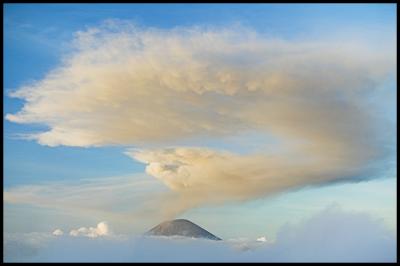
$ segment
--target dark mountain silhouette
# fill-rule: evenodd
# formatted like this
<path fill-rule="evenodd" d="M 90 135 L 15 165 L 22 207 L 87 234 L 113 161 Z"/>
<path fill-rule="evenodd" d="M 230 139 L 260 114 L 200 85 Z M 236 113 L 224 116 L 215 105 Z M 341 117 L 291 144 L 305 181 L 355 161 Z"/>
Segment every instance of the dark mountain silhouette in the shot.
<path fill-rule="evenodd" d="M 177 220 L 166 221 L 156 226 L 147 232 L 146 235 L 167 236 L 181 236 L 193 238 L 204 238 L 214 240 L 221 240 L 221 239 L 204 229 L 188 220 L 184 219 L 175 219 Z"/>

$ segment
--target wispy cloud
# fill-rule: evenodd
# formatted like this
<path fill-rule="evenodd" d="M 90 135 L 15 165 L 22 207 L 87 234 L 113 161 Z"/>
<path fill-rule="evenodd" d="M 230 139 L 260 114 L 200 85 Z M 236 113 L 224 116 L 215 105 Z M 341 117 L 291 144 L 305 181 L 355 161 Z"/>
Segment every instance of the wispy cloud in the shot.
<path fill-rule="evenodd" d="M 140 228 L 137 230 L 143 230 L 142 225 L 146 222 L 155 223 L 154 218 L 158 223 L 159 219 L 158 208 L 153 201 L 159 202 L 158 195 L 166 189 L 156 181 L 142 175 L 125 176 L 93 179 L 86 179 L 78 181 L 52 182 L 35 185 L 26 185 L 10 188 L 4 190 L 4 202 L 14 204 L 28 204 L 33 206 L 59 210 L 64 213 L 68 213 L 74 217 L 87 217 L 100 220 L 104 219 L 126 227 L 126 224 L 131 224 L 131 228 Z M 132 219 L 135 215 L 139 215 L 141 219 Z"/>
<path fill-rule="evenodd" d="M 27 22 L 26 19 L 21 20 L 21 18 L 17 16 L 10 16 L 7 14 L 4 19 L 4 30 L 8 40 L 6 43 L 14 44 L 16 43 L 21 44 L 26 43 L 30 43 L 30 45 L 38 47 L 45 48 L 45 53 L 50 53 L 53 57 L 58 57 L 62 51 L 68 48 L 68 41 L 70 41 L 72 37 L 72 33 L 67 30 L 58 26 L 49 24 L 45 25 L 38 24 L 31 21 Z"/>

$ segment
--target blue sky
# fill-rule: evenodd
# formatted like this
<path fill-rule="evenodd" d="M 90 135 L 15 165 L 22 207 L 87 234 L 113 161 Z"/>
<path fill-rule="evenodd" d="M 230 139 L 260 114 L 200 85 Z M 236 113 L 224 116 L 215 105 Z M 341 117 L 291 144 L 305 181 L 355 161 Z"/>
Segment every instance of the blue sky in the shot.
<path fill-rule="evenodd" d="M 75 32 L 83 30 L 87 27 L 95 27 L 103 21 L 109 19 L 128 20 L 144 28 L 158 28 L 167 29 L 192 26 L 225 27 L 239 24 L 271 37 L 287 40 L 303 40 L 332 39 L 355 36 L 378 43 L 394 36 L 396 29 L 396 6 L 392 4 L 351 4 L 347 5 L 321 4 L 316 5 L 296 4 L 291 5 L 279 4 L 239 4 L 235 5 L 215 4 L 166 4 L 137 4 L 133 5 L 113 4 L 8 4 L 3 6 L 4 12 L 4 71 L 3 98 L 4 102 L 3 117 L 7 114 L 17 112 L 24 104 L 23 100 L 7 97 L 8 93 L 34 80 L 43 79 L 47 73 L 60 64 L 62 56 L 71 50 L 70 44 Z M 274 235 L 279 226 L 289 221 L 301 219 L 324 207 L 320 202 L 328 204 L 336 202 L 349 209 L 367 211 L 385 219 L 392 229 L 395 225 L 396 178 L 393 171 L 386 179 L 361 183 L 340 184 L 322 188 L 306 189 L 272 199 L 261 199 L 241 204 L 197 209 L 190 210 L 186 215 L 220 231 L 223 236 L 258 235 L 264 223 L 271 223 L 270 234 Z M 41 131 L 47 129 L 46 125 L 38 124 L 19 124 L 3 119 L 4 127 L 4 188 L 9 189 L 24 185 L 33 185 L 67 180 L 76 181 L 86 178 L 99 178 L 144 173 L 145 164 L 133 160 L 124 154 L 126 146 L 82 147 L 70 147 L 64 146 L 50 147 L 41 145 L 36 142 L 17 138 L 17 134 Z M 44 210 L 45 215 L 51 223 L 47 226 L 34 226 L 23 222 L 13 225 L 13 221 L 34 216 L 43 211 L 38 208 L 36 214 L 34 208 L 27 212 L 20 206 L 6 203 L 6 210 L 13 214 L 6 218 L 6 230 L 15 231 L 46 230 L 62 221 L 55 218 L 51 211 Z M 223 140 L 209 138 L 187 143 L 241 152 L 245 152 L 257 146 L 259 135 L 256 133 L 235 139 Z M 388 92 L 379 104 L 384 107 L 384 116 L 395 123 L 395 108 L 396 81 L 392 76 L 382 88 Z M 218 223 L 226 217 L 232 217 L 233 224 L 231 229 L 223 229 Z M 243 138 L 252 140 L 249 145 L 238 145 Z M 69 216 L 76 223 L 82 222 L 77 217 Z M 241 219 L 246 215 L 254 218 L 246 220 Z M 237 216 L 238 211 L 244 215 Z M 274 218 L 269 218 L 272 213 Z"/>

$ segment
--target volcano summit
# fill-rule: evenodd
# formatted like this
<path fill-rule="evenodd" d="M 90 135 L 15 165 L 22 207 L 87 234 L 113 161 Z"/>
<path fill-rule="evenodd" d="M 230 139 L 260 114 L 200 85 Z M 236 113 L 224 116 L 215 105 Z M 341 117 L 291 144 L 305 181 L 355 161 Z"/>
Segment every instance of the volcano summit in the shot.
<path fill-rule="evenodd" d="M 192 238 L 204 238 L 214 240 L 223 240 L 197 225 L 188 220 L 184 219 L 174 219 L 176 220 L 166 221 L 156 226 L 147 232 L 146 235 L 165 236 L 180 236 Z"/>

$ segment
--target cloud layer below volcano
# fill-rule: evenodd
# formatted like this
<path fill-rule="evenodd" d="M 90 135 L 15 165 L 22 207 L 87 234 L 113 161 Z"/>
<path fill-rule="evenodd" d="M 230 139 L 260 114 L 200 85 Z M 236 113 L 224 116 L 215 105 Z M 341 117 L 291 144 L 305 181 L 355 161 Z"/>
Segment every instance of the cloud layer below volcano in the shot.
<path fill-rule="evenodd" d="M 396 243 L 395 234 L 382 226 L 381 222 L 364 213 L 346 212 L 337 207 L 332 206 L 297 225 L 289 224 L 282 227 L 275 242 L 265 242 L 253 240 L 247 238 L 218 241 L 195 239 L 182 239 L 117 236 L 112 237 L 104 236 L 96 238 L 61 236 L 52 236 L 48 234 L 33 233 L 22 235 L 6 235 L 4 244 L 5 248 L 5 262 L 150 262 L 392 262 L 396 261 Z"/>

